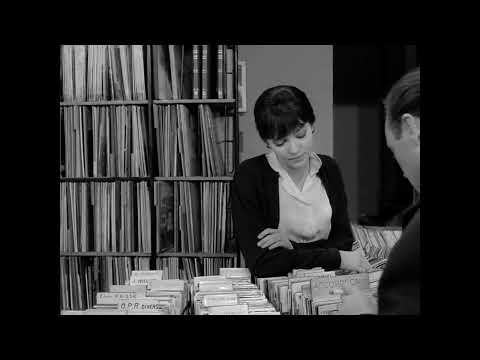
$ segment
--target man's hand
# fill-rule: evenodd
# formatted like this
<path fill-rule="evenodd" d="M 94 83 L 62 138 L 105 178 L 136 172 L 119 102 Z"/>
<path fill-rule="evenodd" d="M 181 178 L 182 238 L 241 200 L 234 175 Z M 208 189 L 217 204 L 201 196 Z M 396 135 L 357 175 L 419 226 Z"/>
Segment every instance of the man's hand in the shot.
<path fill-rule="evenodd" d="M 371 268 L 371 266 L 360 250 L 357 249 L 356 251 L 345 251 L 339 250 L 339 252 L 341 257 L 341 261 L 340 268 L 345 270 L 361 272 L 368 272 Z"/>
<path fill-rule="evenodd" d="M 371 296 L 368 295 L 357 288 L 353 287 L 344 287 L 343 290 L 342 302 L 339 306 L 339 315 L 349 315 L 372 314 L 378 314 L 378 308 L 376 303 Z"/>
<path fill-rule="evenodd" d="M 264 248 L 268 247 L 269 250 L 279 247 L 283 247 L 287 249 L 293 249 L 293 246 L 290 241 L 287 237 L 286 234 L 277 229 L 273 229 L 267 228 L 260 233 L 256 238 L 261 239 L 257 244 L 258 247 Z"/>

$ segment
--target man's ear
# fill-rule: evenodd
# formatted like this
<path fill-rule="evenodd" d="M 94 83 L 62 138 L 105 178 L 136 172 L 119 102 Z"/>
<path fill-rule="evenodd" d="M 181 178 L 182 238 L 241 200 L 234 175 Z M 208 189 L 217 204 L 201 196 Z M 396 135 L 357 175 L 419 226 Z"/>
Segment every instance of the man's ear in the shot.
<path fill-rule="evenodd" d="M 419 143 L 420 143 L 420 130 L 419 125 L 420 127 L 419 117 L 416 117 L 408 113 L 402 115 L 401 119 L 402 123 L 402 127 L 403 131 L 406 131 L 405 134 L 413 138 Z"/>

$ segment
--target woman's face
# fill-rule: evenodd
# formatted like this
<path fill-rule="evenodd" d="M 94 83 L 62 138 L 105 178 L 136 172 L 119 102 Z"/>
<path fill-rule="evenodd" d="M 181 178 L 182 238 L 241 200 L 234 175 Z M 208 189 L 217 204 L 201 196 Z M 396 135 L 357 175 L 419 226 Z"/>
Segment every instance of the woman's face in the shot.
<path fill-rule="evenodd" d="M 284 169 L 289 170 L 298 170 L 308 165 L 309 155 L 312 149 L 312 126 L 308 123 L 304 123 L 291 133 L 284 138 L 275 140 L 269 139 L 267 142 L 271 149 L 276 155 L 278 160 Z"/>
<path fill-rule="evenodd" d="M 420 153 L 419 132 L 419 125 L 415 126 L 418 130 L 412 130 L 408 125 L 406 121 L 402 120 L 400 138 L 396 137 L 390 124 L 390 120 L 387 116 L 385 123 L 385 133 L 387 146 L 389 147 L 403 172 L 404 175 L 416 189 L 418 191 L 420 191 Z M 410 116 L 412 121 L 419 123 L 419 118 L 408 114 L 406 116 Z"/>

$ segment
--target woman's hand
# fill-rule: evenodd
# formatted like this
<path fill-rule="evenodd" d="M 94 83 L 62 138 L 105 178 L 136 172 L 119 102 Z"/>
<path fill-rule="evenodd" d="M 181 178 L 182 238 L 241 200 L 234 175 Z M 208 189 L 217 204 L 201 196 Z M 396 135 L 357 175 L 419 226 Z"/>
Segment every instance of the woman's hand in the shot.
<path fill-rule="evenodd" d="M 293 246 L 290 241 L 287 237 L 286 234 L 277 229 L 273 229 L 267 228 L 260 233 L 256 238 L 261 239 L 257 244 L 258 247 L 264 248 L 268 247 L 269 250 L 279 247 L 283 247 L 287 249 L 293 249 Z"/>
<path fill-rule="evenodd" d="M 368 272 L 371 268 L 371 266 L 360 250 L 357 249 L 356 251 L 345 251 L 339 250 L 341 258 L 341 263 L 340 268 L 346 270 L 351 271 L 364 272 Z"/>

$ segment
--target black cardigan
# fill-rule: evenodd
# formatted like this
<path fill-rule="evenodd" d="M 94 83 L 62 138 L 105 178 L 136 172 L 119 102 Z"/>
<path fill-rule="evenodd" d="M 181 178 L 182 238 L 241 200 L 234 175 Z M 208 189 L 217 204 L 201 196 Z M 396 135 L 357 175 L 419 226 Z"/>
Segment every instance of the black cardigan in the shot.
<path fill-rule="evenodd" d="M 299 244 L 292 242 L 294 249 L 276 248 L 271 250 L 257 246 L 258 239 L 257 235 L 266 228 L 278 229 L 279 220 L 279 187 L 278 182 L 279 174 L 271 168 L 265 155 L 261 155 L 247 160 L 240 164 L 235 174 L 232 185 L 231 192 L 234 232 L 249 269 L 254 276 L 263 277 L 284 276 L 293 269 L 306 269 L 320 266 L 327 270 L 338 269 L 341 261 L 339 250 L 351 251 L 353 242 L 353 236 L 347 209 L 347 202 L 344 185 L 339 167 L 331 157 L 318 154 L 323 164 L 316 176 L 319 176 L 324 186 L 332 208 L 331 229 L 328 239 L 305 244 Z"/>

